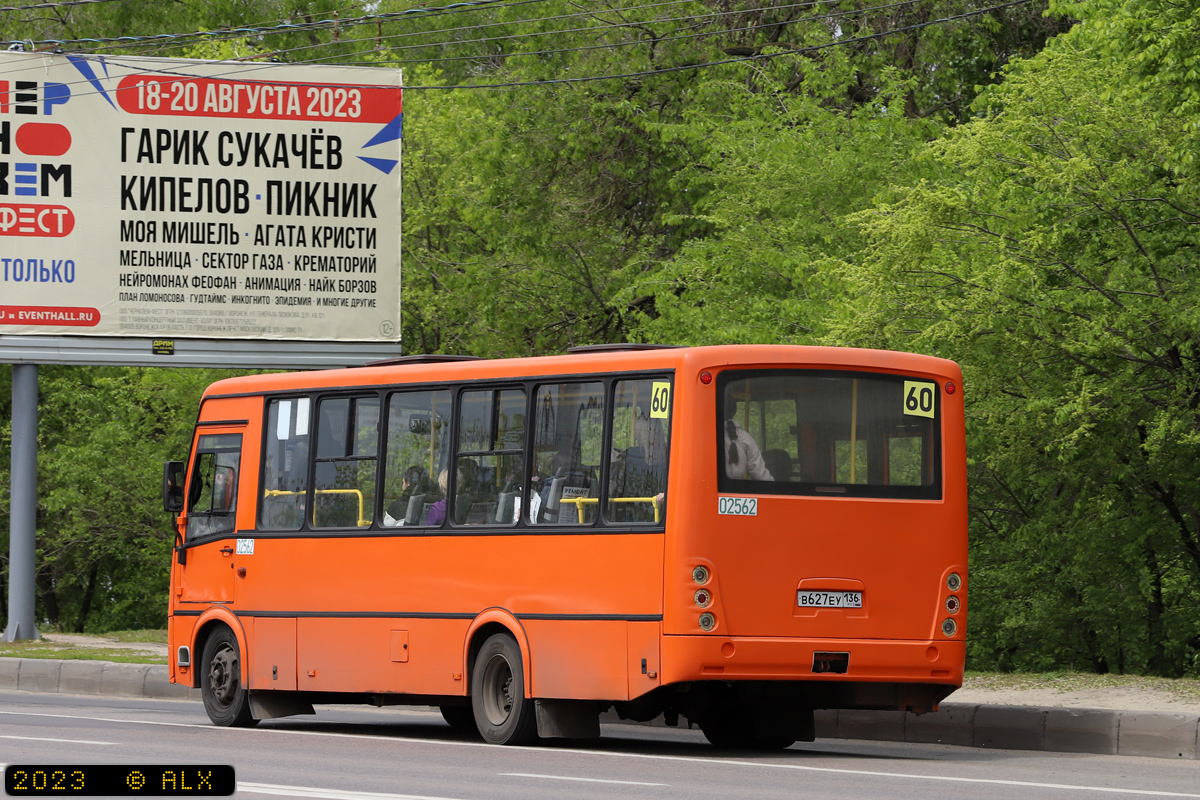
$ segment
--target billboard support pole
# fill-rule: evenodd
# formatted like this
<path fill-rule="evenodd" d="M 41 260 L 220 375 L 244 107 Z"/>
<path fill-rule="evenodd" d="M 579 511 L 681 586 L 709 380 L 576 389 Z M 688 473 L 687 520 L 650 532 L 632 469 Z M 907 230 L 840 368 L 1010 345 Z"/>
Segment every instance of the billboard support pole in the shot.
<path fill-rule="evenodd" d="M 9 615 L 4 641 L 41 638 L 35 626 L 35 567 L 37 494 L 38 398 L 38 366 L 34 364 L 14 364 L 12 368 L 12 433 L 10 499 Z"/>

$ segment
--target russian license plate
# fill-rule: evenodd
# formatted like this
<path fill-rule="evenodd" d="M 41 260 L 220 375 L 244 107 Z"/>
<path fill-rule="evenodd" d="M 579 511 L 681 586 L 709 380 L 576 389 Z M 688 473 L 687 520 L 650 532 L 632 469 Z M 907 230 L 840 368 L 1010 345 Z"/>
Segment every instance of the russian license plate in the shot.
<path fill-rule="evenodd" d="M 831 592 L 821 591 L 811 591 L 799 590 L 797 603 L 799 607 L 834 608 L 861 608 L 863 593 L 854 591 Z"/>

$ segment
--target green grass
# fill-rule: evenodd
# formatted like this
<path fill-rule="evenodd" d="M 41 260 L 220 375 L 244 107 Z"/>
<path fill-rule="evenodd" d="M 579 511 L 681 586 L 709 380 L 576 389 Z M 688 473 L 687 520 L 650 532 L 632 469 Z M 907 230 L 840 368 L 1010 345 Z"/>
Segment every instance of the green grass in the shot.
<path fill-rule="evenodd" d="M 996 673 L 967 671 L 963 688 L 1002 691 L 1043 690 L 1062 692 L 1089 691 L 1117 688 L 1142 690 L 1167 694 L 1182 702 L 1200 702 L 1200 680 L 1189 678 L 1176 679 L 1130 675 L 1084 673 L 1063 671 L 1044 673 Z"/>
<path fill-rule="evenodd" d="M 148 630 L 118 631 L 101 634 L 104 638 L 111 638 L 121 642 L 130 643 L 153 643 L 166 645 L 168 641 L 168 632 L 165 628 L 160 630 L 150 629 Z"/>
<path fill-rule="evenodd" d="M 80 644 L 57 640 L 58 633 L 53 631 L 43 631 L 44 639 L 13 642 L 0 642 L 0 657 L 78 660 L 93 660 L 129 663 L 166 664 L 165 655 L 112 646 L 114 642 L 128 643 L 167 644 L 167 630 L 138 630 L 134 631 L 120 631 L 88 636 L 88 642 Z"/>

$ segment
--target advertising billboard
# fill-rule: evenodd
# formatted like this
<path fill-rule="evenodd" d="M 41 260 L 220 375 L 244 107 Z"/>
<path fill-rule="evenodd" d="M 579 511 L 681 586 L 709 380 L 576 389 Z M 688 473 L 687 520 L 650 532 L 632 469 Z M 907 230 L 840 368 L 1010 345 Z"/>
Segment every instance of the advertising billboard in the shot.
<path fill-rule="evenodd" d="M 0 56 L 0 335 L 27 335 L 363 342 L 396 342 L 400 337 L 400 223 L 402 102 L 400 71 L 368 68 L 2 52 Z"/>

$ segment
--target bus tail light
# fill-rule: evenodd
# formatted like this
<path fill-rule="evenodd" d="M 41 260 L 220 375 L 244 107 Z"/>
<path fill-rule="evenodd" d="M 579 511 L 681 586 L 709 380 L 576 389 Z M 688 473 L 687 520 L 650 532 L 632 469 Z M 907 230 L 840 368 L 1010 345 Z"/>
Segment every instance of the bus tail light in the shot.
<path fill-rule="evenodd" d="M 957 631 L 957 624 L 953 619 L 947 618 L 942 623 L 941 627 L 943 634 L 949 637 L 953 637 Z"/>
<path fill-rule="evenodd" d="M 711 603 L 712 599 L 710 592 L 705 589 L 699 589 L 694 594 L 694 601 L 696 605 L 702 608 L 707 606 Z"/>
<path fill-rule="evenodd" d="M 702 630 L 707 631 L 711 631 L 716 626 L 716 618 L 712 613 L 706 612 L 701 614 L 698 621 Z"/>

